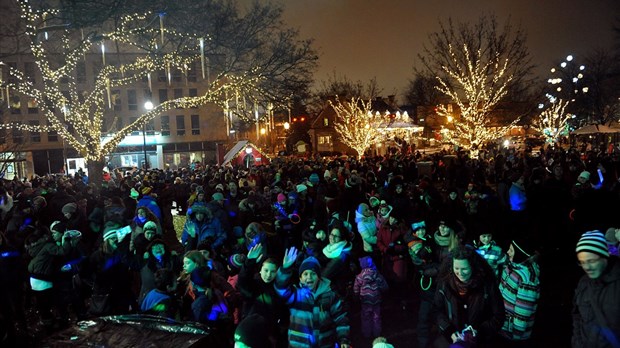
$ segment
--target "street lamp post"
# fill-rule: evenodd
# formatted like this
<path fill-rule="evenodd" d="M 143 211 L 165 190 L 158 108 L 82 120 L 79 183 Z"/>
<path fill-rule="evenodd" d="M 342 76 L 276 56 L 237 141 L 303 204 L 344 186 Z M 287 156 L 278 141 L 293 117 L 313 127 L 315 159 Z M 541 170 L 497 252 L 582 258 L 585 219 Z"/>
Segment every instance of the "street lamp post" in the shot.
<path fill-rule="evenodd" d="M 144 160 L 144 164 L 145 170 L 147 170 L 149 166 L 148 165 L 148 157 L 146 147 L 146 123 L 143 123 L 143 144 Z M 147 112 L 153 109 L 153 103 L 149 100 L 148 100 L 144 103 L 144 107 L 147 111 Z"/>

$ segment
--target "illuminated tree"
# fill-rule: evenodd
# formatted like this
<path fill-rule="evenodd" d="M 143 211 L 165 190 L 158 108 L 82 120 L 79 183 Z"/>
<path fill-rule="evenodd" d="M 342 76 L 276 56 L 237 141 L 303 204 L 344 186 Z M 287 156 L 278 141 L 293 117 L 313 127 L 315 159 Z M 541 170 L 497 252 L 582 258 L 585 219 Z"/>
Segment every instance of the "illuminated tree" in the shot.
<path fill-rule="evenodd" d="M 569 103 L 569 101 L 564 101 L 560 99 L 541 112 L 536 119 L 533 120 L 532 128 L 542 133 L 545 137 L 547 142 L 552 143 L 556 142 L 560 136 L 568 134 L 567 125 L 568 127 L 568 122 L 574 115 L 565 112 L 566 107 Z"/>
<path fill-rule="evenodd" d="M 337 116 L 334 122 L 334 128 L 339 135 L 342 142 L 356 151 L 360 158 L 369 147 L 379 142 L 382 137 L 379 130 L 387 124 L 386 117 L 379 113 L 372 113 L 371 100 L 366 101 L 359 97 L 353 97 L 349 100 L 342 100 L 338 97 L 335 102 L 329 101 L 330 105 L 335 111 Z"/>
<path fill-rule="evenodd" d="M 507 93 L 507 86 L 513 77 L 507 75 L 507 69 L 508 59 L 502 59 L 497 55 L 488 60 L 484 61 L 480 50 L 472 52 L 468 46 L 463 45 L 461 55 L 463 64 L 459 64 L 459 59 L 452 45 L 449 45 L 449 52 L 454 61 L 453 68 L 446 66 L 442 67 L 448 78 L 437 77 L 439 84 L 436 88 L 451 99 L 460 111 L 459 117 L 454 119 L 452 114 L 445 105 L 439 105 L 436 113 L 454 121 L 450 123 L 451 127 L 444 130 L 443 133 L 450 141 L 466 150 L 476 151 L 483 145 L 506 134 L 510 126 L 493 126 L 489 115 L 493 109 Z M 490 75 L 489 71 L 494 71 Z"/>
<path fill-rule="evenodd" d="M 18 0 L 17 4 L 21 13 L 21 22 L 41 83 L 34 83 L 29 75 L 7 64 L 0 67 L 9 73 L 10 81 L 0 81 L 7 96 L 17 93 L 35 99 L 47 122 L 38 126 L 27 125 L 18 121 L 2 125 L 3 128 L 15 128 L 26 131 L 53 131 L 87 160 L 92 173 L 100 173 L 104 158 L 130 133 L 140 129 L 155 117 L 171 109 L 196 107 L 208 103 L 217 104 L 243 120 L 248 121 L 247 105 L 255 109 L 254 105 L 272 103 L 280 106 L 288 97 L 308 83 L 317 59 L 310 41 L 297 40 L 297 31 L 282 28 L 280 8 L 254 4 L 244 18 L 234 12 L 231 1 L 209 2 L 210 6 L 221 6 L 219 21 L 213 20 L 209 27 L 196 27 L 194 32 L 176 30 L 174 26 L 166 24 L 166 13 L 147 12 L 134 14 L 121 14 L 109 20 L 95 18 L 95 27 L 80 27 L 78 22 L 67 22 L 67 18 L 82 20 L 87 11 L 68 14 L 66 9 L 36 8 L 26 0 Z M 105 126 L 112 113 L 113 91 L 117 88 L 148 80 L 150 85 L 151 76 L 163 71 L 169 82 L 172 73 L 178 71 L 186 75 L 193 66 L 198 75 L 202 75 L 207 86 L 205 95 L 168 100 L 138 116 L 134 122 L 112 133 Z M 77 68 L 87 55 L 91 56 L 96 52 L 101 52 L 102 65 L 93 88 L 86 91 L 78 89 Z M 188 18 L 177 18 L 178 22 L 201 23 Z M 183 1 L 190 6 L 199 2 Z M 81 6 L 89 1 L 80 1 Z"/>

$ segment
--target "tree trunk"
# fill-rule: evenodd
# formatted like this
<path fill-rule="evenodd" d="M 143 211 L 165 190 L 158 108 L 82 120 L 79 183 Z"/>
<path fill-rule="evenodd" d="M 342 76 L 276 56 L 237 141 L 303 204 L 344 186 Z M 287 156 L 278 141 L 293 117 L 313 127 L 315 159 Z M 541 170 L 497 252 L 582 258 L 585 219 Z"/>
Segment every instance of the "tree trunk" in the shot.
<path fill-rule="evenodd" d="M 87 166 L 88 170 L 89 182 L 95 185 L 99 190 L 103 181 L 103 177 L 104 159 L 94 161 L 88 161 Z"/>

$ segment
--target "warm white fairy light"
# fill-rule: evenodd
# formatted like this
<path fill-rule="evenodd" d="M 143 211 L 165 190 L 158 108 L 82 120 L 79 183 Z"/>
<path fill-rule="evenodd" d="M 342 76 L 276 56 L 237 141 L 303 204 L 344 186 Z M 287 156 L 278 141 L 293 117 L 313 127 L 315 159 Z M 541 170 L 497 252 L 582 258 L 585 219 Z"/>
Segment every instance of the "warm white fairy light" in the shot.
<path fill-rule="evenodd" d="M 353 97 L 349 100 L 343 101 L 337 97 L 335 102 L 329 101 L 337 116 L 337 118 L 334 124 L 334 128 L 340 136 L 340 139 L 343 143 L 356 151 L 360 158 L 368 148 L 380 141 L 380 134 L 379 130 L 385 122 L 385 117 L 379 113 L 373 114 L 370 100 L 366 101 L 358 97 Z"/>
<path fill-rule="evenodd" d="M 160 28 L 140 27 L 139 23 L 151 17 L 149 13 L 124 16 L 114 31 L 100 34 L 97 38 L 81 35 L 77 47 L 69 30 L 62 32 L 62 63 L 58 66 L 58 56 L 49 52 L 37 35 L 46 24 L 43 15 L 58 14 L 57 10 L 38 11 L 33 9 L 26 0 L 18 0 L 26 28 L 26 33 L 30 38 L 32 55 L 41 75 L 42 83 L 36 86 L 20 71 L 9 67 L 9 73 L 15 83 L 6 83 L 7 97 L 10 89 L 37 101 L 47 121 L 45 125 L 34 126 L 18 122 L 4 123 L 0 128 L 35 132 L 54 131 L 88 161 L 99 161 L 114 150 L 125 137 L 157 116 L 171 109 L 196 107 L 208 103 L 223 104 L 230 101 L 223 96 L 232 95 L 234 90 L 237 95 L 270 95 L 259 87 L 263 77 L 257 68 L 233 75 L 222 73 L 211 83 L 205 95 L 194 97 L 185 97 L 167 101 L 140 115 L 136 121 L 110 136 L 103 132 L 104 115 L 112 105 L 111 90 L 136 83 L 147 76 L 151 92 L 151 74 L 165 69 L 170 80 L 172 69 L 177 69 L 186 74 L 189 66 L 200 58 L 199 42 L 209 39 L 208 35 L 201 40 L 192 35 L 182 34 L 163 27 L 163 14 L 160 14 Z M 94 87 L 84 95 L 84 100 L 80 100 L 78 90 L 75 71 L 78 63 L 96 46 L 100 46 L 104 65 L 97 75 Z M 150 54 L 140 54 L 119 66 L 105 64 L 105 41 L 114 42 L 117 46 L 126 47 L 129 52 L 153 52 Z M 185 43 L 171 52 L 164 52 L 166 38 L 175 39 Z M 152 41 L 144 47 L 133 41 L 136 36 L 161 38 L 161 42 Z"/>
<path fill-rule="evenodd" d="M 553 143 L 557 141 L 560 136 L 567 134 L 567 122 L 571 119 L 572 115 L 565 112 L 566 107 L 569 103 L 569 101 L 564 101 L 560 99 L 553 103 L 549 107 L 541 112 L 533 121 L 532 128 L 543 134 L 548 142 Z"/>
<path fill-rule="evenodd" d="M 467 45 L 463 46 L 463 56 L 466 64 L 460 64 L 453 46 L 449 44 L 449 53 L 455 69 L 444 66 L 443 70 L 454 82 L 449 82 L 443 78 L 437 77 L 439 84 L 436 88 L 450 98 L 460 110 L 460 115 L 442 133 L 448 140 L 466 150 L 475 151 L 485 144 L 505 135 L 516 121 L 507 126 L 491 127 L 490 113 L 493 109 L 507 93 L 507 86 L 512 79 L 507 73 L 508 58 L 502 61 L 498 55 L 484 63 L 480 50 L 472 53 Z M 436 113 L 446 118 L 452 116 L 445 105 L 439 105 Z"/>

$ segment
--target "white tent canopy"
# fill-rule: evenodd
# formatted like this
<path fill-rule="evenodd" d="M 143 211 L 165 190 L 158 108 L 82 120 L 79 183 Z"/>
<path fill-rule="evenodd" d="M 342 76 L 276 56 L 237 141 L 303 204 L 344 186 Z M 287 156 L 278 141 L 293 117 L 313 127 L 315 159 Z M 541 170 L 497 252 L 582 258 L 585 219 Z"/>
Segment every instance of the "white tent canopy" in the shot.
<path fill-rule="evenodd" d="M 576 130 L 570 134 L 579 135 L 595 134 L 600 133 L 616 133 L 620 132 L 620 129 L 616 128 L 612 128 L 604 125 L 599 125 L 594 124 L 590 125 L 587 125 Z"/>

